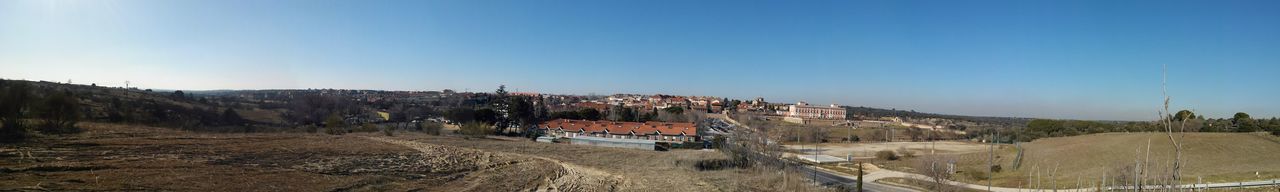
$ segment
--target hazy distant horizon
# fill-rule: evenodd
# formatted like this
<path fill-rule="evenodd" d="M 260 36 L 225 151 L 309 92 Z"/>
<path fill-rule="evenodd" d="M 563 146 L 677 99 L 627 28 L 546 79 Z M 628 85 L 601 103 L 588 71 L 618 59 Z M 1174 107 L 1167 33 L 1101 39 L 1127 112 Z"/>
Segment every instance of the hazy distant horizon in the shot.
<path fill-rule="evenodd" d="M 1158 117 L 1162 66 L 1167 65 L 1173 110 L 1190 108 L 1207 117 L 1222 118 L 1243 111 L 1260 118 L 1279 116 L 1280 48 L 1280 1 L 1251 0 L 1241 1 L 971 1 L 578 1 L 557 3 L 516 1 L 496 2 L 456 1 L 173 1 L 143 0 L 61 1 L 14 0 L 0 2 L 0 77 L 122 87 L 126 80 L 136 87 L 179 90 L 336 88 L 341 89 L 492 91 L 503 83 L 513 90 L 564 94 L 619 93 L 701 95 L 748 99 L 762 96 L 770 101 L 892 108 L 956 115 L 1108 120 L 1150 120 Z"/>

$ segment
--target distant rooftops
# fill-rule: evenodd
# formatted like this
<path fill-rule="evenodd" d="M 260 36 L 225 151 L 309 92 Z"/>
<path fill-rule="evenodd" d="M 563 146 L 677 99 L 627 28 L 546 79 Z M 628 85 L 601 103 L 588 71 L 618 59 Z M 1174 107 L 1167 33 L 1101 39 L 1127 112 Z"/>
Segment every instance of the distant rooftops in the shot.
<path fill-rule="evenodd" d="M 571 132 L 606 133 L 613 135 L 628 135 L 632 134 L 639 135 L 648 135 L 652 134 L 674 136 L 678 135 L 697 136 L 697 126 L 693 123 L 661 122 L 654 121 L 644 122 L 626 122 L 604 121 L 575 120 L 565 119 L 556 119 L 538 124 L 538 129 L 560 129 Z"/>

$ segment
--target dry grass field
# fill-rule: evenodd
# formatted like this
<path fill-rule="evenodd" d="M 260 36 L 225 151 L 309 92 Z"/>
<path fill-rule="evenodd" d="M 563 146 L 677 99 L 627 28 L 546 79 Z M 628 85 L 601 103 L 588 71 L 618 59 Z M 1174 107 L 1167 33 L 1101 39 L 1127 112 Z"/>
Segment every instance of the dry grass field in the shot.
<path fill-rule="evenodd" d="M 298 133 L 208 134 L 140 126 L 94 123 L 81 123 L 87 132 L 75 136 L 38 138 L 29 143 L 0 145 L 0 191 L 17 190 L 93 191 L 97 190 L 188 191 L 546 191 L 822 191 L 830 190 L 806 185 L 799 177 L 783 177 L 780 173 L 763 170 L 734 168 L 714 170 L 699 170 L 693 165 L 700 161 L 724 159 L 720 152 L 680 150 L 665 152 L 487 139 L 464 139 L 459 137 L 404 133 L 387 136 L 375 133 L 335 135 Z"/>
<path fill-rule="evenodd" d="M 879 151 L 886 150 L 898 152 L 903 149 L 911 151 L 915 154 L 920 155 L 933 153 L 936 154 L 961 154 L 987 151 L 988 146 L 980 143 L 963 142 L 953 141 L 940 141 L 936 142 L 890 142 L 868 143 L 826 143 L 820 144 L 815 148 L 813 144 L 805 145 L 785 145 L 786 148 L 801 153 L 809 153 L 817 149 L 821 154 L 842 157 L 848 155 L 852 155 L 856 158 L 874 158 L 875 153 Z"/>
<path fill-rule="evenodd" d="M 1040 139 L 1021 145 L 1026 149 L 1021 168 L 1015 170 L 1012 166 L 1017 153 L 1012 145 L 1002 145 L 998 151 L 997 162 L 1004 170 L 995 175 L 994 181 L 997 186 L 1009 187 L 1028 186 L 1027 176 L 1038 171 L 1041 178 L 1041 184 L 1047 188 L 1055 183 L 1062 188 L 1075 187 L 1078 177 L 1087 185 L 1098 180 L 1105 171 L 1111 178 L 1121 173 L 1131 173 L 1128 168 L 1134 166 L 1135 160 L 1142 161 L 1147 158 L 1146 149 L 1150 140 L 1150 158 L 1148 168 L 1155 174 L 1168 171 L 1173 157 L 1173 148 L 1164 133 L 1105 133 L 1070 137 Z M 1182 171 L 1183 183 L 1194 183 L 1202 177 L 1205 183 L 1247 181 L 1280 178 L 1280 139 L 1271 135 L 1247 133 L 1187 133 L 1184 139 L 1183 166 Z M 946 156 L 957 161 L 959 174 L 955 178 L 961 181 L 972 183 L 986 183 L 979 174 L 966 172 L 985 172 L 989 153 L 985 152 Z M 911 159 L 900 164 L 910 164 Z"/>

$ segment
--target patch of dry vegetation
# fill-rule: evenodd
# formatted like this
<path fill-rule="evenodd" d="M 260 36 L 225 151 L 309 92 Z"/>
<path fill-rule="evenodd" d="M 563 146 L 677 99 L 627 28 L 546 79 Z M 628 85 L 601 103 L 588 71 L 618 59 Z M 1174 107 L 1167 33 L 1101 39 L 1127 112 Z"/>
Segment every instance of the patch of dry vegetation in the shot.
<path fill-rule="evenodd" d="M 39 138 L 24 144 L 0 146 L 0 190 L 36 190 L 253 191 L 405 191 L 412 190 L 435 191 L 825 191 L 830 189 L 815 187 L 801 177 L 747 168 L 698 169 L 697 162 L 712 162 L 726 159 L 724 154 L 713 151 L 680 150 L 665 152 L 518 141 L 433 136 L 423 133 L 405 133 L 390 137 L 375 133 L 357 133 L 342 135 L 295 133 L 244 133 L 224 134 L 200 133 L 142 126 L 94 123 L 81 123 L 87 129 L 84 134 L 62 137 Z"/>
<path fill-rule="evenodd" d="M 1060 188 L 1075 188 L 1078 177 L 1085 187 L 1097 181 L 1105 173 L 1112 177 L 1130 172 L 1136 161 L 1145 160 L 1148 140 L 1150 140 L 1150 163 L 1148 168 L 1154 172 L 1167 171 L 1171 166 L 1173 147 L 1166 139 L 1164 133 L 1104 133 L 1079 136 L 1041 139 L 1021 145 L 1026 149 L 1021 167 L 1015 170 L 1012 165 L 1018 151 L 1011 145 L 1002 145 L 998 151 L 996 163 L 1004 169 L 995 175 L 994 182 L 997 186 L 1008 187 L 1029 186 L 1028 176 L 1039 170 L 1042 185 L 1047 188 L 1056 184 Z M 1280 178 L 1280 139 L 1269 135 L 1253 133 L 1186 133 L 1183 155 L 1182 184 L 1195 183 L 1200 177 L 1206 183 L 1248 181 Z M 958 161 L 957 170 L 962 174 L 954 179 L 970 183 L 987 183 L 979 174 L 966 174 L 962 172 L 985 172 L 989 155 L 986 151 L 960 155 L 949 155 Z M 1056 174 L 1051 174 L 1056 167 Z"/>

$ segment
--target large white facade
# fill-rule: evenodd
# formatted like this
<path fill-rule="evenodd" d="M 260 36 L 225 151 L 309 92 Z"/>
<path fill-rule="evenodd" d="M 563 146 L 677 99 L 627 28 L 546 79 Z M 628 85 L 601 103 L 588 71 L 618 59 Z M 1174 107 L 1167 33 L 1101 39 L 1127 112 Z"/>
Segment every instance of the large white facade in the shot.
<path fill-rule="evenodd" d="M 817 106 L 809 105 L 804 102 L 800 102 L 795 105 L 790 105 L 788 110 L 787 116 L 792 117 L 812 119 L 835 119 L 842 120 L 846 118 L 846 109 L 834 104 L 827 106 Z"/>

